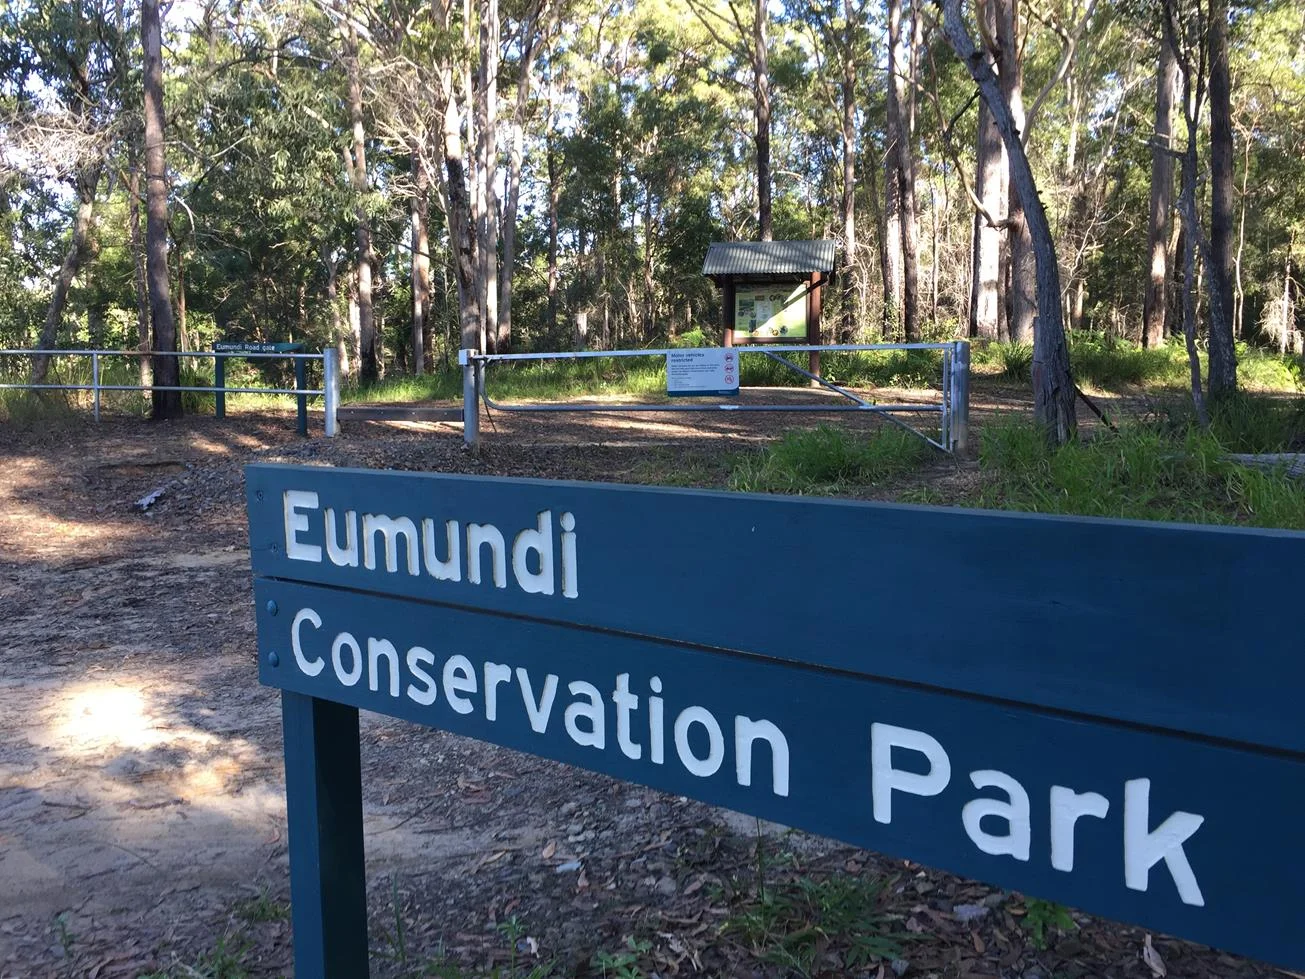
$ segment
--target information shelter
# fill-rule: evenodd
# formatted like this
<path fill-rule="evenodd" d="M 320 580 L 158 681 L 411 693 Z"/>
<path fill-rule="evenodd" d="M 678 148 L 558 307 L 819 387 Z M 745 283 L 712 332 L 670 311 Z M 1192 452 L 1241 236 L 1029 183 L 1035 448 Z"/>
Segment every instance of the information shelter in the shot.
<path fill-rule="evenodd" d="M 764 242 L 718 242 L 710 244 L 702 271 L 721 289 L 724 345 L 792 343 L 802 345 L 821 344 L 820 322 L 823 289 L 833 278 L 837 244 L 832 240 L 796 240 Z M 819 352 L 809 354 L 811 372 L 819 374 Z"/>

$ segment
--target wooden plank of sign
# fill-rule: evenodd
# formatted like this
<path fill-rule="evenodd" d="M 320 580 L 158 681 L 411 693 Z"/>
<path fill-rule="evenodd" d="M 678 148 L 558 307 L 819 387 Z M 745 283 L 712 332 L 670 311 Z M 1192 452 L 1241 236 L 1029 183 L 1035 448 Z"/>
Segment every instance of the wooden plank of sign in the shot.
<path fill-rule="evenodd" d="M 863 675 L 1295 753 L 1305 752 L 1305 726 L 1299 723 L 1299 690 L 1305 680 L 1301 643 L 1272 611 L 1296 607 L 1305 591 L 1305 534 L 623 486 L 285 466 L 247 468 L 252 562 L 255 574 L 404 597 L 751 653 Z"/>
<path fill-rule="evenodd" d="M 261 681 L 286 691 L 372 710 L 677 793 L 1125 921 L 1288 966 L 1305 965 L 1305 933 L 1299 927 L 1299 882 L 1305 874 L 1305 841 L 1297 827 L 1305 799 L 1305 760 L 1278 752 L 1232 747 L 1203 739 L 778 660 L 285 581 L 256 580 Z"/>

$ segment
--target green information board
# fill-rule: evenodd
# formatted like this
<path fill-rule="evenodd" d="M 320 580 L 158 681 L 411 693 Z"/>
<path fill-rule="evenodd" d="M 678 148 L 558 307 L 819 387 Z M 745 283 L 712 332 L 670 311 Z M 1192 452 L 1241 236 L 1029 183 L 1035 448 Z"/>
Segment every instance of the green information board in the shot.
<path fill-rule="evenodd" d="M 807 341 L 807 283 L 795 285 L 785 284 L 758 286 L 740 286 L 736 288 L 735 299 L 734 335 L 736 342 L 758 341 L 762 342 Z"/>

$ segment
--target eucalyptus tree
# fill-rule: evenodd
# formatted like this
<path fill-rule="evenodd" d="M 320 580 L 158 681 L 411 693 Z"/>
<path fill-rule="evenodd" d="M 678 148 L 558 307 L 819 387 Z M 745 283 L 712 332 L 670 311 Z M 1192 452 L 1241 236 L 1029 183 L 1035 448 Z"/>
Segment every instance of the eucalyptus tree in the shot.
<path fill-rule="evenodd" d="M 1075 407 L 1077 391 L 1069 375 L 1069 359 L 1061 305 L 1060 275 L 1054 240 L 1015 118 L 990 54 L 977 49 L 961 12 L 960 0 L 943 0 L 944 28 L 946 38 L 974 80 L 997 125 L 1010 160 L 1012 189 L 1019 199 L 1034 250 L 1038 328 L 1034 334 L 1033 365 L 1032 373 L 1035 417 L 1053 443 L 1062 445 L 1073 437 L 1076 430 Z"/>
<path fill-rule="evenodd" d="M 770 14 L 765 0 L 685 0 L 689 9 L 716 42 L 731 54 L 739 65 L 746 66 L 749 73 L 755 126 L 754 143 L 757 241 L 770 241 L 773 237 L 771 146 L 772 103 L 769 41 Z"/>
<path fill-rule="evenodd" d="M 77 0 L 74 4 L 49 0 L 23 0 L 0 9 L 0 91 L 3 95 L 4 118 L 0 120 L 8 146 L 0 164 L 30 187 L 53 180 L 69 190 L 74 204 L 66 248 L 54 281 L 38 342 L 41 350 L 56 347 L 70 290 L 85 257 L 106 161 L 120 135 L 121 80 L 125 69 L 127 36 L 132 27 L 122 6 L 107 0 Z M 42 383 L 48 375 L 48 356 L 34 356 L 30 375 L 33 383 Z"/>
<path fill-rule="evenodd" d="M 165 160 L 165 124 L 163 98 L 162 30 L 158 0 L 141 0 L 141 35 L 144 58 L 143 89 L 147 216 L 146 230 L 147 276 L 152 335 L 154 389 L 151 393 L 153 419 L 172 419 L 181 417 L 183 410 L 181 392 L 174 389 L 180 384 L 179 357 L 165 355 L 178 351 L 175 316 L 172 305 L 168 264 L 168 177 Z"/>
<path fill-rule="evenodd" d="M 814 102 L 822 108 L 821 124 L 838 131 L 840 163 L 839 186 L 839 223 L 841 230 L 843 259 L 839 271 L 842 282 L 840 341 L 852 343 L 865 316 L 865 287 L 858 257 L 857 212 L 856 208 L 858 155 L 862 142 L 865 101 L 870 89 L 864 70 L 874 57 L 869 28 L 869 0 L 825 0 L 821 2 L 788 4 L 788 16 L 809 41 L 817 95 Z"/>
<path fill-rule="evenodd" d="M 1155 105 L 1151 155 L 1150 196 L 1147 231 L 1147 280 L 1144 297 L 1142 341 L 1144 346 L 1157 347 L 1163 344 L 1166 333 L 1169 228 L 1173 204 L 1174 158 L 1173 146 L 1174 100 L 1178 74 L 1178 66 L 1172 46 L 1160 39 L 1155 78 Z"/>

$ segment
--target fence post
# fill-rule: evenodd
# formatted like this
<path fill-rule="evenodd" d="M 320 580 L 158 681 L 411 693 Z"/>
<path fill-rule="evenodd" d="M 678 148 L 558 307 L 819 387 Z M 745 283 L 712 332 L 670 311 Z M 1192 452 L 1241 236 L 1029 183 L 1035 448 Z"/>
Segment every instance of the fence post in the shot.
<path fill-rule="evenodd" d="M 481 376 L 480 368 L 474 359 L 475 350 L 461 349 L 458 355 L 458 361 L 463 369 L 463 410 L 464 444 L 469 447 L 477 446 L 479 438 L 479 391 Z"/>
<path fill-rule="evenodd" d="M 301 393 L 296 395 L 297 409 L 297 432 L 302 436 L 307 436 L 308 432 L 307 419 L 307 396 L 304 392 L 307 387 L 307 379 L 306 358 L 297 354 L 294 357 L 294 368 L 296 389 Z"/>
<path fill-rule="evenodd" d="M 225 363 L 226 357 L 220 354 L 215 354 L 215 417 L 219 419 L 225 418 Z"/>
<path fill-rule="evenodd" d="M 968 446 L 970 345 L 968 341 L 954 341 L 952 345 L 951 374 L 949 381 L 951 422 L 950 423 L 950 451 L 957 454 L 965 452 Z"/>
<path fill-rule="evenodd" d="M 92 379 L 94 420 L 98 423 L 100 420 L 101 396 L 100 387 L 100 364 L 98 352 L 92 352 Z"/>
<path fill-rule="evenodd" d="M 338 434 L 339 372 L 338 350 L 332 345 L 328 345 L 323 348 L 323 376 L 325 423 L 325 436 L 334 437 Z"/>

